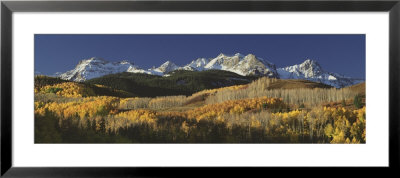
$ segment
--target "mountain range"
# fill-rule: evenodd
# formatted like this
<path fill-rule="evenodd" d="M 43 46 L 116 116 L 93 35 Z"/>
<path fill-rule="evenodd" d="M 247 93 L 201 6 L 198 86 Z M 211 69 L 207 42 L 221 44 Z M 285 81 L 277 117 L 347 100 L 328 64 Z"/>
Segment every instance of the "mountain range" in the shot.
<path fill-rule="evenodd" d="M 64 73 L 53 75 L 62 79 L 80 82 L 106 75 L 124 72 L 141 73 L 163 76 L 169 76 L 169 73 L 178 70 L 200 71 L 209 70 L 222 70 L 232 72 L 244 76 L 264 76 L 283 79 L 303 79 L 330 85 L 337 88 L 353 85 L 364 81 L 365 80 L 344 76 L 336 73 L 325 71 L 316 60 L 307 59 L 300 64 L 297 64 L 281 68 L 277 68 L 274 64 L 262 58 L 256 56 L 252 54 L 244 55 L 238 53 L 232 56 L 229 56 L 221 53 L 217 57 L 209 59 L 205 58 L 199 58 L 190 62 L 189 64 L 183 66 L 179 66 L 170 61 L 167 61 L 158 67 L 154 67 L 146 70 L 139 67 L 128 61 L 115 62 L 111 62 L 101 58 L 95 57 L 88 59 L 81 60 L 75 68 Z"/>

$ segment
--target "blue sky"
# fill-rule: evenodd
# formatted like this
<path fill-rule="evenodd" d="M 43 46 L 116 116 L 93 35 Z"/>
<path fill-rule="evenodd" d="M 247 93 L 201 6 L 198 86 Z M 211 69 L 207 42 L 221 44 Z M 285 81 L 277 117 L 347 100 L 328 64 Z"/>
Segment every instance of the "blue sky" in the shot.
<path fill-rule="evenodd" d="M 80 60 L 92 57 L 100 57 L 110 61 L 116 61 L 127 60 L 145 69 L 155 66 L 157 67 L 166 61 L 169 60 L 178 65 L 184 65 L 200 57 L 213 58 L 222 53 L 229 55 L 240 53 L 246 55 L 250 53 L 262 58 L 266 59 L 273 63 L 278 67 L 284 67 L 290 65 L 298 64 L 309 58 L 318 61 L 322 67 L 327 71 L 339 73 L 347 76 L 365 79 L 365 35 L 278 35 L 274 34 L 268 35 L 261 34 L 257 35 L 164 35 L 128 35 L 66 35 L 44 34 L 35 34 L 35 71 L 39 71 L 43 74 L 53 74 L 56 72 L 64 72 L 72 69 L 77 65 Z"/>

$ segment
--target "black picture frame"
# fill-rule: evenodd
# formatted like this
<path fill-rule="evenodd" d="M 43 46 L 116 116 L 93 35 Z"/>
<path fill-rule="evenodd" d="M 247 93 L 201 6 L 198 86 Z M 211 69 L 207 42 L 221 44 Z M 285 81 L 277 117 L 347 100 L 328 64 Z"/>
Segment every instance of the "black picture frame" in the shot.
<path fill-rule="evenodd" d="M 367 173 L 372 170 L 378 170 L 391 171 L 396 170 L 399 166 L 399 137 L 400 133 L 398 120 L 400 116 L 399 112 L 400 88 L 399 84 L 400 76 L 400 0 L 382 1 L 377 0 L 351 1 L 326 1 L 322 0 L 302 1 L 284 1 L 2 1 L 1 4 L 1 175 L 8 177 L 119 177 L 142 176 L 156 176 L 177 175 L 183 171 L 193 175 L 209 175 L 211 170 L 216 172 L 233 174 L 242 173 L 243 168 L 236 168 L 228 170 L 224 168 L 217 169 L 213 168 L 208 168 L 206 172 L 203 168 L 168 168 L 163 167 L 151 168 L 137 167 L 133 168 L 129 167 L 103 167 L 91 168 L 87 167 L 61 168 L 28 168 L 13 167 L 12 162 L 12 72 L 12 22 L 13 12 L 105 12 L 138 11 L 154 11 L 163 12 L 178 11 L 182 12 L 189 11 L 277 11 L 296 11 L 317 12 L 321 11 L 368 12 L 389 12 L 389 109 L 389 152 L 389 167 L 373 168 L 364 168 L 356 172 Z M 265 168 L 259 167 L 246 172 L 244 175 L 257 173 L 261 173 L 265 174 Z M 294 168 L 297 171 L 286 171 L 279 168 L 277 172 L 290 172 L 299 174 L 311 171 L 306 169 L 305 171 Z M 331 170 L 327 170 L 330 174 L 336 174 L 340 175 L 340 173 Z"/>

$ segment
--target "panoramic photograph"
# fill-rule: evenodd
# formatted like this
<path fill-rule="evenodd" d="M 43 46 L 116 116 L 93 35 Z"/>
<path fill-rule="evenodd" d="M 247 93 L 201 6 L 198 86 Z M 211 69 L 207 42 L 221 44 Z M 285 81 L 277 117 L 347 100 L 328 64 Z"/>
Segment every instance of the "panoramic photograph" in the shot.
<path fill-rule="evenodd" d="M 207 143 L 320 144 L 366 144 L 366 138 L 366 55 L 365 34 L 35 34 L 34 39 L 34 138 L 35 144 L 64 143 L 126 143 L 139 144 L 162 143 L 201 144 Z"/>

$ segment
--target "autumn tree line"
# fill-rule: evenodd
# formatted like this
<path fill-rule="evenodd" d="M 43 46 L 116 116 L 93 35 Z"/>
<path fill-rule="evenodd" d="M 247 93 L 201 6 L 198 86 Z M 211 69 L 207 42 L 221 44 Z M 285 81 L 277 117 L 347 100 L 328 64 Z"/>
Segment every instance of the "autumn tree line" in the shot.
<path fill-rule="evenodd" d="M 359 97 L 356 92 L 345 88 L 341 89 L 327 88 L 303 89 L 273 89 L 269 87 L 279 80 L 277 79 L 261 78 L 247 85 L 238 85 L 201 91 L 190 96 L 134 97 L 130 98 L 123 98 L 108 96 L 94 96 L 92 91 L 79 84 L 67 83 L 48 85 L 35 89 L 35 143 L 42 143 L 150 143 L 366 143 L 366 127 L 365 108 L 359 98 L 360 106 L 355 108 L 342 106 L 334 107 L 323 107 L 322 103 L 333 102 L 341 102 Z M 170 108 L 186 106 L 197 102 L 196 107 L 181 111 L 167 111 Z M 301 109 L 300 105 L 306 105 L 308 110 Z"/>
<path fill-rule="evenodd" d="M 273 98 L 281 98 L 287 103 L 294 105 L 300 106 L 301 104 L 305 104 L 311 107 L 318 106 L 324 103 L 329 102 L 340 102 L 338 101 L 353 99 L 358 93 L 351 90 L 347 88 L 335 89 L 337 88 L 307 88 L 285 89 L 269 89 L 270 85 L 278 81 L 278 79 L 272 78 L 263 77 L 251 83 L 245 88 L 237 90 L 222 90 L 217 92 L 206 100 L 207 104 L 223 102 L 229 100 L 234 100 L 246 98 L 254 98 L 267 96 Z"/>

